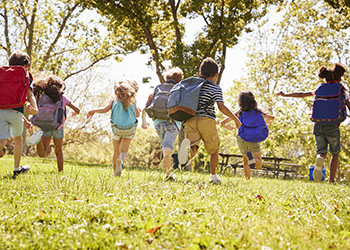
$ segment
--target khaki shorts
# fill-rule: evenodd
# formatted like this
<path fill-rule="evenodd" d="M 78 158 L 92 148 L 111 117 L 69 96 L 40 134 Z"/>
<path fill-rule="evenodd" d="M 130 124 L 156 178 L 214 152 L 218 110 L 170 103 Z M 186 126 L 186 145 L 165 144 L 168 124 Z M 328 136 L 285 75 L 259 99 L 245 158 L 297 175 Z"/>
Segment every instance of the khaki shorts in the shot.
<path fill-rule="evenodd" d="M 203 142 L 206 150 L 209 155 L 213 154 L 219 151 L 220 145 L 220 139 L 216 127 L 216 120 L 206 117 L 198 116 L 194 116 L 196 117 L 191 118 L 185 122 L 185 131 L 186 137 L 190 140 L 191 146 L 195 145 L 199 147 L 201 139 Z"/>
<path fill-rule="evenodd" d="M 241 154 L 245 154 L 250 150 L 251 153 L 256 153 L 261 152 L 260 145 L 260 143 L 258 142 L 248 142 L 244 140 L 237 134 L 236 138 L 238 146 L 240 150 Z"/>

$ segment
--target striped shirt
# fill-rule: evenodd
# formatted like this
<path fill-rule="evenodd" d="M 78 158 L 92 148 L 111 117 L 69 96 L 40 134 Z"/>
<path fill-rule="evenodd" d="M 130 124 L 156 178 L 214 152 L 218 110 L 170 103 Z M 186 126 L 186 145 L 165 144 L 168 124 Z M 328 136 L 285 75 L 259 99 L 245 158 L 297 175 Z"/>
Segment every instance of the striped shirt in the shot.
<path fill-rule="evenodd" d="M 206 81 L 201 88 L 198 100 L 198 105 L 196 113 L 196 115 L 201 116 L 210 117 L 208 118 L 216 119 L 215 111 L 215 107 L 214 106 L 215 102 L 223 102 L 223 97 L 221 87 L 215 83 L 211 81 Z"/>

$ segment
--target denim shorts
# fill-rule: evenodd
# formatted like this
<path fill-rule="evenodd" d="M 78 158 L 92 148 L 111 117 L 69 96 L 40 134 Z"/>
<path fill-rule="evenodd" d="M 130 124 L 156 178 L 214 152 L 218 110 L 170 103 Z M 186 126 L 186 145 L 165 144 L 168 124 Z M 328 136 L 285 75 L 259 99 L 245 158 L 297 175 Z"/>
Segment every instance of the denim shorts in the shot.
<path fill-rule="evenodd" d="M 340 142 L 340 130 L 338 125 L 336 124 L 329 125 L 319 124 L 315 123 L 314 128 L 314 132 L 317 149 L 317 154 L 326 154 L 329 146 L 329 152 L 332 154 L 336 154 L 340 153 L 341 149 Z"/>
<path fill-rule="evenodd" d="M 172 151 L 179 131 L 175 123 L 173 121 L 172 123 L 168 121 L 160 121 L 155 127 L 155 129 L 159 137 L 163 148 L 170 148 Z"/>
<path fill-rule="evenodd" d="M 43 137 L 52 137 L 54 139 L 63 139 L 64 137 L 64 130 L 63 125 L 60 129 L 48 130 L 42 130 L 43 132 Z"/>
<path fill-rule="evenodd" d="M 252 153 L 256 153 L 261 152 L 260 146 L 260 142 L 248 142 L 244 140 L 237 134 L 236 137 L 237 144 L 240 150 L 241 154 L 247 154 L 248 150 L 249 151 Z"/>
<path fill-rule="evenodd" d="M 23 115 L 21 112 L 11 109 L 0 109 L 0 139 L 7 139 L 11 137 L 12 136 L 16 137 L 22 135 L 23 129 Z"/>

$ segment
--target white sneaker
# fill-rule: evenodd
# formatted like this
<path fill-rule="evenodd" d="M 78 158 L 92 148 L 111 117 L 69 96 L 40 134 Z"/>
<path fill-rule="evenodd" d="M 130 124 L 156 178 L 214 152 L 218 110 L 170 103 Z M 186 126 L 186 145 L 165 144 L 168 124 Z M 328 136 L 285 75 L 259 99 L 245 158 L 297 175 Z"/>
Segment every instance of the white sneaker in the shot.
<path fill-rule="evenodd" d="M 180 164 L 186 164 L 188 160 L 188 154 L 190 147 L 190 140 L 187 138 L 185 138 L 182 142 L 180 146 L 178 156 L 178 160 Z"/>
<path fill-rule="evenodd" d="M 122 168 L 122 162 L 120 158 L 119 157 L 116 161 L 116 168 L 114 170 L 114 176 L 121 176 Z"/>
<path fill-rule="evenodd" d="M 221 184 L 222 182 L 219 176 L 215 175 L 210 175 L 210 179 L 209 183 L 214 184 Z"/>
<path fill-rule="evenodd" d="M 313 177 L 314 181 L 321 181 L 323 176 L 322 171 L 324 163 L 324 158 L 319 155 L 318 155 L 316 160 L 314 172 L 313 170 Z"/>
<path fill-rule="evenodd" d="M 42 130 L 38 130 L 38 131 L 34 133 L 34 134 L 30 136 L 28 140 L 28 144 L 29 146 L 33 146 L 39 143 L 43 134 L 43 131 Z"/>

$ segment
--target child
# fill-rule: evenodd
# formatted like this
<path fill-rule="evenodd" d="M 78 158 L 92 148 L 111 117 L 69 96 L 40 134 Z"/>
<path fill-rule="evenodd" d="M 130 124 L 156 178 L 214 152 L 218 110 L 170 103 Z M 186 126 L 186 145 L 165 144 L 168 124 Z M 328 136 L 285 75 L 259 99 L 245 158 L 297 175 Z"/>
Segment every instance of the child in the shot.
<path fill-rule="evenodd" d="M 135 134 L 137 127 L 137 118 L 140 114 L 140 111 L 137 107 L 135 102 L 136 94 L 138 90 L 138 86 L 135 81 L 125 80 L 121 80 L 116 82 L 114 88 L 116 99 L 111 101 L 106 107 L 92 110 L 88 112 L 87 117 L 90 118 L 96 113 L 106 113 L 111 110 L 112 111 L 111 118 L 113 137 L 112 135 L 114 151 L 113 158 L 113 168 L 115 176 L 121 176 L 122 169 L 124 165 L 125 161 L 127 157 L 127 153 L 131 142 Z"/>
<path fill-rule="evenodd" d="M 190 143 L 190 155 L 192 159 L 197 152 L 201 139 L 203 142 L 207 153 L 210 154 L 210 183 L 216 184 L 221 183 L 220 177 L 216 175 L 216 171 L 218 164 L 218 154 L 220 145 L 220 141 L 216 127 L 216 118 L 214 104 L 216 103 L 221 112 L 232 119 L 238 128 L 242 125 L 237 117 L 224 105 L 221 87 L 216 83 L 218 79 L 218 64 L 211 58 L 205 58 L 200 65 L 200 76 L 207 80 L 202 86 L 200 91 L 197 110 L 195 116 L 185 121 L 184 129 L 186 136 Z M 183 144 L 187 149 L 187 145 L 184 145 L 185 139 L 179 150 L 179 158 L 183 159 L 183 151 L 187 155 L 186 150 L 183 150 Z"/>
<path fill-rule="evenodd" d="M 274 117 L 266 114 L 257 108 L 257 103 L 252 92 L 248 91 L 244 91 L 239 94 L 238 102 L 240 109 L 236 114 L 238 115 L 242 125 L 238 132 L 236 137 L 237 143 L 242 155 L 243 155 L 244 171 L 246 179 L 250 180 L 250 168 L 248 160 L 249 152 L 251 152 L 253 157 L 255 160 L 255 165 L 256 169 L 261 169 L 262 165 L 262 157 L 260 147 L 260 142 L 266 139 L 268 132 L 267 126 L 264 119 L 266 119 L 268 124 Z M 227 118 L 221 122 L 221 125 L 231 130 L 234 129 L 226 124 L 232 119 Z"/>
<path fill-rule="evenodd" d="M 61 79 L 55 76 L 51 76 L 43 81 L 39 81 L 34 84 L 34 91 L 38 100 L 42 94 L 46 95 L 55 103 L 60 100 L 64 101 L 63 102 L 63 108 L 64 112 L 63 123 L 66 119 L 65 114 L 66 106 L 72 108 L 74 112 L 72 115 L 76 115 L 80 113 L 80 109 L 64 96 L 65 84 Z M 55 129 L 49 130 L 45 129 L 41 129 L 43 133 L 40 141 L 37 145 L 37 150 L 39 157 L 46 157 L 50 154 L 51 150 L 50 142 L 52 137 L 53 138 L 55 154 L 56 155 L 58 171 L 61 172 L 63 171 L 63 166 L 64 162 L 62 149 L 64 133 L 64 129 L 63 125 Z"/>
<path fill-rule="evenodd" d="M 181 124 L 180 122 L 171 120 L 167 120 L 155 118 L 153 121 L 154 127 L 160 139 L 162 145 L 163 161 L 163 166 L 165 170 L 166 174 L 165 180 L 173 181 L 174 177 L 171 173 L 171 156 L 175 141 L 179 131 Z M 177 67 L 170 69 L 163 74 L 166 80 L 165 84 L 173 85 L 179 82 L 183 79 L 183 73 L 181 69 Z M 142 128 L 147 129 L 149 125 L 146 121 L 146 113 L 144 108 L 142 114 Z M 150 95 L 148 99 L 149 100 L 146 104 L 146 108 L 149 106 L 153 95 Z"/>
<path fill-rule="evenodd" d="M 302 97 L 315 96 L 315 101 L 313 107 L 313 113 L 312 118 L 315 122 L 313 132 L 314 132 L 317 150 L 317 156 L 313 176 L 315 181 L 322 181 L 322 170 L 325 158 L 327 154 L 328 146 L 330 152 L 332 155 L 330 163 L 330 173 L 329 182 L 331 183 L 335 182 L 336 173 L 339 163 L 339 153 L 341 152 L 340 137 L 340 132 L 339 125 L 346 117 L 346 113 L 345 114 L 342 120 L 330 123 L 320 120 L 314 119 L 314 115 L 328 116 L 328 108 L 330 105 L 331 98 L 325 98 L 322 100 L 326 101 L 326 107 L 316 110 L 317 103 L 319 99 L 319 94 L 324 95 L 323 91 L 326 87 L 326 95 L 329 91 L 334 92 L 333 88 L 338 92 L 338 88 L 341 93 L 340 97 L 343 103 L 344 101 L 349 108 L 350 106 L 348 94 L 344 90 L 343 86 L 340 84 L 341 78 L 346 71 L 344 66 L 338 63 L 336 63 L 331 69 L 324 66 L 321 67 L 318 72 L 319 79 L 325 79 L 327 83 L 325 84 L 321 84 L 316 91 L 288 93 L 280 92 L 276 94 L 277 96 L 290 97 Z M 338 116 L 338 110 L 334 110 L 332 115 Z M 346 112 L 346 109 L 345 105 L 341 108 Z M 339 105 L 338 100 L 335 100 Z M 325 116 L 324 118 L 328 120 Z"/>
<path fill-rule="evenodd" d="M 12 135 L 14 138 L 14 176 L 24 173 L 28 172 L 30 168 L 29 165 L 20 166 L 20 162 L 22 154 L 23 142 L 22 136 L 24 120 L 26 123 L 26 127 L 29 127 L 28 121 L 24 119 L 23 112 L 24 114 L 24 106 L 12 109 L 0 109 L 0 157 L 3 157 L 6 150 L 5 147 L 6 142 Z M 9 66 L 23 66 L 27 70 L 30 64 L 30 59 L 28 55 L 20 51 L 13 52 L 9 58 Z M 26 108 L 27 113 L 31 115 L 38 113 L 36 102 L 32 92 L 32 88 L 33 80 L 30 73 L 29 75 L 29 88 L 26 94 L 29 104 Z"/>

